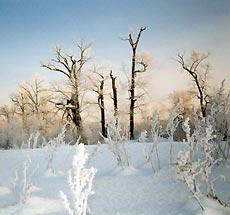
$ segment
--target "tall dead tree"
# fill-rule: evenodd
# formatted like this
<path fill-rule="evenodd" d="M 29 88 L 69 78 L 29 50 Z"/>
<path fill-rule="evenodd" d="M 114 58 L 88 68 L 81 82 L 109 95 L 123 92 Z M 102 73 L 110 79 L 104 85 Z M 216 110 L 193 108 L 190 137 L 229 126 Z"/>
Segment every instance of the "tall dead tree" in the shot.
<path fill-rule="evenodd" d="M 140 28 L 139 32 L 135 41 L 133 40 L 133 36 L 130 32 L 128 40 L 130 45 L 132 49 L 132 61 L 131 76 L 129 92 L 130 94 L 130 98 L 129 96 L 130 102 L 130 139 L 134 139 L 134 117 L 135 103 L 137 99 L 137 98 L 135 95 L 135 89 L 136 87 L 135 78 L 137 74 L 138 73 L 142 73 L 146 71 L 147 65 L 141 60 L 142 61 L 137 61 L 137 49 L 140 38 L 143 31 L 147 29 L 145 27 L 141 27 L 143 28 Z M 144 68 L 140 69 L 136 69 L 137 64 L 138 65 L 140 65 Z"/>
<path fill-rule="evenodd" d="M 117 120 L 118 114 L 118 101 L 117 101 L 118 99 L 117 94 L 116 81 L 116 77 L 113 76 L 112 69 L 110 72 L 110 77 L 112 82 L 112 86 L 113 96 L 112 95 L 114 110 L 114 116 Z"/>
<path fill-rule="evenodd" d="M 97 99 L 97 103 L 100 109 L 101 115 L 101 133 L 103 137 L 107 137 L 107 132 L 105 116 L 105 107 L 104 96 L 104 92 L 105 76 L 96 71 L 95 67 L 93 73 L 99 76 L 100 77 L 100 81 L 99 79 L 98 83 L 95 83 L 95 80 L 91 79 L 91 77 L 89 77 L 92 82 L 94 86 L 93 92 L 94 91 L 98 95 Z"/>
<path fill-rule="evenodd" d="M 178 60 L 177 58 L 178 63 L 182 66 L 182 69 L 190 74 L 192 78 L 195 83 L 197 90 L 197 98 L 198 98 L 201 111 L 203 117 L 206 117 L 206 112 L 208 103 L 208 98 L 207 87 L 208 87 L 207 83 L 207 79 L 210 67 L 210 65 L 208 64 L 204 64 L 204 61 L 208 58 L 209 54 L 204 54 L 200 55 L 200 54 L 194 51 L 193 51 L 188 62 L 185 62 L 185 58 L 183 54 L 178 54 Z"/>
<path fill-rule="evenodd" d="M 49 70 L 63 74 L 67 79 L 71 90 L 69 97 L 66 100 L 65 104 L 60 104 L 59 102 L 58 106 L 63 110 L 64 108 L 64 112 L 66 116 L 66 117 L 72 121 L 76 127 L 79 134 L 80 135 L 81 135 L 83 130 L 82 123 L 81 113 L 80 96 L 80 79 L 84 66 L 88 59 L 87 52 L 91 45 L 90 44 L 85 46 L 82 41 L 81 43 L 77 44 L 77 47 L 79 52 L 79 56 L 77 59 L 74 55 L 70 54 L 72 55 L 63 54 L 62 51 L 61 47 L 57 46 L 55 52 L 55 58 L 52 59 L 50 63 L 46 64 L 42 64 L 42 67 L 46 68 Z"/>

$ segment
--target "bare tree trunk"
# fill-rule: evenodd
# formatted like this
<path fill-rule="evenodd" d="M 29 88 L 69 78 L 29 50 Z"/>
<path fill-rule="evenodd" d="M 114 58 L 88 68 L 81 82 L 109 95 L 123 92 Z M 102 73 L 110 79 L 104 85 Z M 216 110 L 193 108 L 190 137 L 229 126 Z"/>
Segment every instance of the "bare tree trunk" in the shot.
<path fill-rule="evenodd" d="M 116 81 L 116 77 L 113 76 L 112 71 L 111 69 L 110 73 L 110 77 L 112 81 L 112 84 L 113 98 L 114 114 L 114 116 L 117 120 L 118 114 L 118 107 L 117 94 Z"/>
<path fill-rule="evenodd" d="M 101 121 L 102 135 L 105 137 L 107 137 L 107 132 L 105 118 L 105 111 L 104 96 L 103 90 L 104 86 L 104 80 L 101 81 L 100 89 L 101 95 L 99 97 L 99 104 L 101 112 Z"/>
<path fill-rule="evenodd" d="M 129 38 L 128 40 L 131 46 L 132 50 L 132 61 L 131 76 L 131 80 L 129 92 L 130 92 L 130 121 L 130 139 L 134 139 L 135 138 L 134 133 L 134 112 L 136 99 L 135 94 L 135 81 L 136 73 L 141 72 L 145 72 L 146 70 L 146 65 L 142 62 L 136 62 L 136 51 L 139 41 L 141 34 L 147 28 L 141 28 L 138 34 L 137 38 L 135 42 L 134 43 L 133 38 L 131 33 L 129 34 Z M 136 70 L 136 63 L 138 63 L 142 65 L 144 67 L 143 70 Z"/>
<path fill-rule="evenodd" d="M 135 98 L 135 65 L 134 68 L 134 73 L 132 68 L 132 72 L 131 81 L 130 92 L 130 139 L 134 139 L 134 111 L 136 99 Z"/>
<path fill-rule="evenodd" d="M 94 72 L 94 73 L 100 76 L 101 80 L 99 81 L 99 85 L 94 83 L 94 87 L 96 87 L 92 90 L 98 94 L 98 99 L 97 103 L 99 106 L 101 114 L 101 132 L 103 133 L 101 133 L 103 137 L 107 137 L 106 118 L 105 120 L 105 110 L 104 93 L 104 87 L 105 77 L 103 75 L 96 71 L 96 68 Z M 94 81 L 90 78 L 92 81 L 93 83 Z"/>
<path fill-rule="evenodd" d="M 80 114 L 81 112 L 80 107 L 79 96 L 78 89 L 75 89 L 75 94 L 72 95 L 71 102 L 71 106 L 72 104 L 71 108 L 72 120 L 77 128 L 78 133 L 81 134 L 83 130 L 82 121 L 81 115 Z"/>

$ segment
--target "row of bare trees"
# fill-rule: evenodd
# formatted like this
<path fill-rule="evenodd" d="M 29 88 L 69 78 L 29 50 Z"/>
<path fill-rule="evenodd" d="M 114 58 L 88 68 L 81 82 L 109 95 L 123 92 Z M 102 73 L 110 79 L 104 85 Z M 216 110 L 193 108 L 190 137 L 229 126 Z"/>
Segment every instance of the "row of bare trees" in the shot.
<path fill-rule="evenodd" d="M 87 51 L 90 47 L 90 45 L 85 45 L 81 42 L 77 47 L 79 51 L 79 55 L 78 58 L 73 55 L 64 54 L 61 48 L 57 47 L 55 52 L 55 56 L 50 62 L 46 64 L 42 64 L 42 67 L 46 68 L 49 70 L 61 73 L 66 76 L 68 82 L 71 87 L 70 95 L 66 98 L 66 102 L 62 104 L 58 103 L 54 103 L 59 107 L 62 108 L 68 119 L 73 122 L 77 129 L 78 134 L 81 135 L 83 130 L 82 126 L 81 107 L 79 99 L 79 91 L 82 72 L 83 72 L 85 63 L 88 61 Z M 135 92 L 136 85 L 135 80 L 137 73 L 141 73 L 146 71 L 147 65 L 142 58 L 142 60 L 137 62 L 137 49 L 142 33 L 147 28 L 141 28 L 135 40 L 134 41 L 133 36 L 130 32 L 129 36 L 128 41 L 132 49 L 132 63 L 130 85 L 129 90 L 130 110 L 129 114 L 130 118 L 130 138 L 134 140 L 134 125 L 135 103 L 137 99 Z M 94 87 L 93 91 L 97 94 L 97 103 L 99 106 L 101 114 L 101 119 L 102 135 L 106 137 L 106 124 L 105 113 L 104 90 L 105 76 L 100 73 L 94 69 L 94 73 L 100 77 L 99 84 L 94 83 Z M 118 116 L 118 105 L 116 85 L 116 77 L 114 77 L 111 70 L 110 76 L 112 83 L 113 98 L 114 110 L 114 116 Z M 144 68 L 136 69 L 137 65 L 140 65 Z"/>
<path fill-rule="evenodd" d="M 19 85 L 17 92 L 11 95 L 12 108 L 5 106 L 1 107 L 0 115 L 9 123 L 12 115 L 16 115 L 20 119 L 22 126 L 22 130 L 28 135 L 31 131 L 31 120 L 37 129 L 43 133 L 57 123 L 62 124 L 70 123 L 74 129 L 74 134 L 76 139 L 81 135 L 84 139 L 83 128 L 82 112 L 94 102 L 90 102 L 85 108 L 83 104 L 83 99 L 86 93 L 86 88 L 98 96 L 95 100 L 100 110 L 101 128 L 101 133 L 105 138 L 107 135 L 106 112 L 105 89 L 105 85 L 110 78 L 111 82 L 112 100 L 114 112 L 114 117 L 117 119 L 119 115 L 118 106 L 118 95 L 116 79 L 111 69 L 109 74 L 105 74 L 95 67 L 90 75 L 87 72 L 86 65 L 90 59 L 89 52 L 91 44 L 77 43 L 78 54 L 68 54 L 63 51 L 62 47 L 56 46 L 53 58 L 47 63 L 43 63 L 42 67 L 51 71 L 62 74 L 65 78 L 61 88 L 55 84 L 50 88 L 44 86 L 44 81 L 37 76 L 32 82 L 25 82 Z M 187 72 L 190 76 L 195 84 L 195 89 L 191 94 L 189 101 L 191 101 L 192 97 L 197 97 L 203 118 L 206 116 L 211 96 L 208 90 L 208 77 L 210 70 L 210 66 L 205 62 L 210 54 L 200 54 L 193 51 L 190 57 L 186 59 L 185 54 L 178 53 L 176 61 L 181 65 L 183 71 Z M 129 43 L 132 53 L 130 77 L 128 82 L 129 108 L 129 131 L 130 139 L 135 139 L 135 110 L 138 106 L 138 100 L 140 98 L 137 92 L 138 85 L 136 76 L 147 71 L 148 64 L 145 59 L 138 56 L 137 50 L 142 34 L 147 28 L 142 27 L 135 38 L 131 32 L 125 40 Z"/>

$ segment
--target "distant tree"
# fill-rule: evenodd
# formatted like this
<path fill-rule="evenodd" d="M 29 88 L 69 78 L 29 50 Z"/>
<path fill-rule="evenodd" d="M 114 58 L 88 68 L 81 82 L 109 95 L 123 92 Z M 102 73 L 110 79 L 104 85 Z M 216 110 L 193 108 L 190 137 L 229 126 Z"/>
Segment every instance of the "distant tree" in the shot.
<path fill-rule="evenodd" d="M 12 128 L 14 123 L 15 111 L 13 107 L 8 105 L 3 105 L 5 106 L 0 107 L 0 148 L 4 148 L 7 149 L 12 147 L 12 138 L 13 140 L 17 139 L 18 140 L 17 136 L 16 136 L 14 128 Z M 20 129 L 16 129 L 18 133 L 18 131 Z"/>
<path fill-rule="evenodd" d="M 174 91 L 171 95 L 170 93 L 170 101 L 171 101 L 173 105 L 175 105 L 180 101 L 184 109 L 182 114 L 184 119 L 185 118 L 190 117 L 194 104 L 192 101 L 193 97 L 194 97 L 193 92 L 192 92 L 188 90 L 182 90 L 178 91 Z"/>
<path fill-rule="evenodd" d="M 7 149 L 11 148 L 16 144 L 21 141 L 21 139 L 24 135 L 24 130 L 22 130 L 22 119 L 20 115 L 20 118 L 16 111 L 18 110 L 15 107 L 15 106 L 8 104 L 10 105 L 5 105 L 1 107 L 0 108 L 0 148 L 4 148 Z M 20 136 L 17 135 L 20 134 Z"/>
<path fill-rule="evenodd" d="M 44 81 L 40 79 L 41 78 L 37 75 L 35 75 L 34 79 L 31 81 L 24 82 L 18 85 L 21 92 L 22 90 L 27 99 L 27 104 L 31 112 L 34 112 L 35 114 L 39 114 L 39 109 L 41 108 L 43 100 L 45 100 L 45 98 L 48 102 L 49 98 L 47 98 L 47 96 L 42 98 L 42 93 L 47 90 L 42 86 Z"/>
<path fill-rule="evenodd" d="M 15 110 L 11 107 L 7 105 L 3 105 L 5 106 L 0 107 L 0 117 L 4 119 L 3 120 L 7 123 L 9 123 L 10 119 L 14 116 L 15 112 Z M 2 122 L 1 123 L 2 125 Z"/>
<path fill-rule="evenodd" d="M 28 122 L 27 124 L 29 113 L 29 105 L 28 98 L 25 91 L 19 86 L 19 87 L 16 92 L 11 95 L 11 100 L 13 104 L 15 110 L 15 114 L 19 116 L 22 121 L 22 130 L 27 133 L 28 133 Z"/>
<path fill-rule="evenodd" d="M 28 134 L 35 131 L 33 130 L 37 130 L 45 134 L 47 129 L 54 120 L 58 118 L 54 116 L 54 106 L 50 104 L 49 100 L 51 99 L 51 93 L 45 86 L 44 80 L 43 80 L 36 74 L 33 80 L 23 82 L 19 84 L 17 90 L 11 97 L 16 114 L 19 115 L 22 120 L 23 130 L 28 133 Z M 29 123 L 35 119 L 36 123 Z"/>
<path fill-rule="evenodd" d="M 82 108 L 81 110 L 80 95 L 80 80 L 85 64 L 88 60 L 87 52 L 91 45 L 90 44 L 86 45 L 81 41 L 77 46 L 79 53 L 79 57 L 77 58 L 72 54 L 68 55 L 63 53 L 61 47 L 56 46 L 55 54 L 55 58 L 52 59 L 50 63 L 46 64 L 42 64 L 42 67 L 46 68 L 49 70 L 63 74 L 67 79 L 70 88 L 71 88 L 70 92 L 65 99 L 67 100 L 64 103 L 56 102 L 55 103 L 58 108 L 63 110 L 66 117 L 73 122 L 77 129 L 78 135 L 82 135 L 83 130 L 81 114 Z"/>
<path fill-rule="evenodd" d="M 194 94 L 195 93 L 189 90 L 178 90 L 180 91 L 175 91 L 171 94 L 170 95 L 170 101 L 172 104 L 172 109 L 171 106 L 168 110 L 169 113 L 172 113 L 173 107 L 175 107 L 179 102 L 183 108 L 180 114 L 182 116 L 181 120 L 182 119 L 190 118 L 191 127 L 193 128 L 193 121 L 191 117 L 192 117 L 192 113 L 195 104 L 193 100 Z M 174 134 L 174 141 L 183 141 L 186 137 L 185 138 L 185 133 L 182 127 L 182 120 L 178 125 Z M 170 117 L 170 114 L 169 115 Z"/>
<path fill-rule="evenodd" d="M 209 54 L 200 54 L 196 51 L 192 51 L 190 58 L 186 61 L 185 58 L 184 54 L 178 54 L 177 62 L 181 65 L 183 70 L 190 74 L 192 78 L 195 83 L 197 90 L 197 97 L 199 101 L 201 112 L 203 117 L 205 117 L 209 98 L 207 90 L 208 85 L 207 80 L 208 75 L 210 70 L 210 66 L 209 64 L 204 62 L 209 56 Z"/>
<path fill-rule="evenodd" d="M 142 73 L 146 71 L 147 65 L 142 58 L 139 62 L 137 59 L 137 49 L 140 38 L 143 31 L 147 29 L 145 27 L 141 27 L 143 28 L 140 28 L 139 32 L 135 41 L 134 42 L 132 33 L 129 34 L 129 38 L 127 39 L 132 49 L 132 61 L 131 76 L 129 92 L 130 96 L 129 98 L 130 100 L 130 114 L 129 112 L 130 120 L 129 118 L 130 124 L 130 139 L 134 139 L 134 118 L 135 102 L 137 101 L 137 97 L 135 94 L 136 83 L 135 80 L 137 73 Z M 140 69 L 136 69 L 137 64 L 138 65 L 140 65 L 143 67 Z"/>

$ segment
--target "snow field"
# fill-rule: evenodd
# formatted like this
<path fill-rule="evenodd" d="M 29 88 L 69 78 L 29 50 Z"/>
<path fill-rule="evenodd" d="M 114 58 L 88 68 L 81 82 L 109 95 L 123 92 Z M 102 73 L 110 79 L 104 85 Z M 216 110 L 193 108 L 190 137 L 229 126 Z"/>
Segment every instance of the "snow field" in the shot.
<path fill-rule="evenodd" d="M 229 209 L 220 208 L 220 206 L 210 201 L 205 202 L 205 214 L 200 208 L 196 201 L 194 200 L 183 182 L 176 173 L 176 169 L 174 165 L 169 165 L 169 143 L 160 143 L 158 146 L 161 165 L 161 169 L 154 174 L 150 165 L 146 163 L 143 151 L 145 143 L 130 142 L 126 147 L 131 166 L 123 170 L 117 166 L 115 156 L 108 150 L 108 146 L 104 144 L 99 146 L 99 149 L 93 157 L 90 157 L 87 167 L 94 166 L 97 170 L 93 183 L 93 189 L 96 193 L 89 197 L 89 204 L 92 214 L 97 215 L 202 215 L 224 215 L 230 214 Z M 76 146 L 58 147 L 53 161 L 54 173 L 46 172 L 48 148 L 36 149 L 10 150 L 0 150 L 0 215 L 68 215 L 59 194 L 60 189 L 67 195 L 71 192 L 67 181 L 67 172 L 72 166 L 73 157 L 76 151 Z M 26 158 L 28 154 L 31 159 L 30 169 L 38 168 L 32 177 L 32 181 L 34 186 L 33 191 L 25 204 L 18 204 L 17 200 L 12 190 L 12 182 L 14 178 L 15 170 L 22 171 L 22 163 Z M 223 194 L 224 198 L 230 199 L 229 184 L 229 179 L 230 173 L 228 171 L 227 182 L 217 184 L 217 186 Z M 179 151 L 184 147 L 184 144 L 178 143 L 173 143 L 173 151 L 174 159 Z M 87 153 L 92 154 L 97 146 L 85 146 Z M 229 165 L 221 167 L 219 171 L 229 170 Z M 157 164 L 155 160 L 153 163 Z"/>

